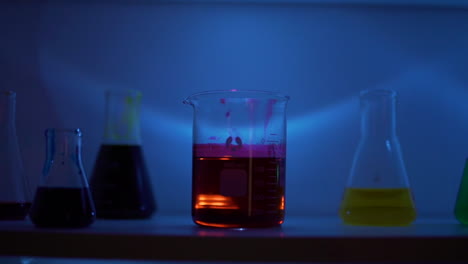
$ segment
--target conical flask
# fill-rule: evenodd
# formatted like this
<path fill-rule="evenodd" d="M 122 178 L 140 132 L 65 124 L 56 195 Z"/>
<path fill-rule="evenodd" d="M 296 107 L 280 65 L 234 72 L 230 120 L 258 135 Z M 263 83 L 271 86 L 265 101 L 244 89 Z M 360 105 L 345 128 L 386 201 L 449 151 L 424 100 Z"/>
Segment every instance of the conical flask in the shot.
<path fill-rule="evenodd" d="M 24 220 L 31 205 L 29 187 L 23 171 L 22 160 L 20 155 L 16 132 L 15 120 L 16 100 L 16 94 L 11 91 L 5 91 L 0 93 L 0 139 L 2 143 L 0 149 L 0 220 Z"/>
<path fill-rule="evenodd" d="M 396 123 L 395 110 L 396 92 L 392 90 L 382 89 L 362 91 L 360 95 L 361 117 L 361 138 L 355 155 L 347 185 L 345 189 L 340 211 L 340 216 L 346 224 L 357 225 L 388 226 L 402 226 L 411 224 L 416 216 L 416 212 L 409 183 L 396 132 Z"/>
<path fill-rule="evenodd" d="M 142 218 L 149 218 L 156 210 L 156 205 L 141 145 L 139 113 L 142 95 L 139 91 L 107 91 L 106 96 L 106 125 L 104 139 L 99 151 L 95 164 L 90 183 L 97 212 L 97 217 L 102 218 L 127 219 Z"/>
<path fill-rule="evenodd" d="M 43 176 L 35 194 L 34 200 L 30 212 L 30 217 L 33 223 L 38 227 L 50 227 L 73 228 L 86 227 L 92 224 L 95 219 L 95 210 L 82 161 L 81 156 L 81 131 L 78 129 L 46 129 L 47 155 L 43 170 Z"/>
<path fill-rule="evenodd" d="M 468 225 L 468 159 L 466 159 L 465 165 L 458 192 L 456 201 L 455 210 L 455 216 L 458 221 L 463 224 Z"/>

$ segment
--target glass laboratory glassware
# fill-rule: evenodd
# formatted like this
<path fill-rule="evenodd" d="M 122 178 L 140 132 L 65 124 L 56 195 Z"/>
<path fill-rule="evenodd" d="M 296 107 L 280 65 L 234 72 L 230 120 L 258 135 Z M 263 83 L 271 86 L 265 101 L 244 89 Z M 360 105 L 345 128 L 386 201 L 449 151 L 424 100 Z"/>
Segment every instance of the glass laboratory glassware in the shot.
<path fill-rule="evenodd" d="M 104 141 L 100 148 L 95 164 L 90 182 L 98 218 L 121 219 L 128 219 L 149 218 L 156 210 L 156 204 L 141 145 L 140 126 L 140 107 L 142 95 L 139 91 L 129 90 L 127 91 L 107 91 L 106 96 L 106 123 Z"/>
<path fill-rule="evenodd" d="M 94 204 L 91 195 L 81 157 L 81 140 L 82 134 L 79 129 L 46 129 L 47 155 L 43 170 L 43 176 L 39 186 L 36 191 L 33 203 L 30 212 L 30 217 L 33 223 L 38 227 L 48 227 L 75 228 L 86 227 L 92 224 L 96 218 Z"/>
<path fill-rule="evenodd" d="M 19 149 L 16 131 L 15 119 L 16 103 L 16 93 L 12 91 L 2 91 L 0 94 L 0 140 L 2 143 L 0 149 L 0 212 L 0 220 L 23 220 L 27 216 L 31 203 L 31 199 L 29 185 L 23 171 L 23 165 Z"/>
<path fill-rule="evenodd" d="M 454 211 L 456 219 L 461 223 L 465 225 L 468 225 L 468 159 L 466 159 L 465 165 L 458 192 L 455 207 L 455 211 Z"/>
<path fill-rule="evenodd" d="M 208 91 L 194 94 L 185 99 L 184 103 L 192 106 L 194 110 L 193 133 L 192 214 L 193 221 L 197 224 L 204 226 L 234 228 L 279 226 L 284 222 L 285 196 L 286 136 L 286 119 L 285 110 L 290 97 L 266 91 L 238 90 L 227 90 L 225 91 Z"/>
<path fill-rule="evenodd" d="M 411 224 L 416 216 L 416 211 L 396 131 L 396 116 L 395 112 L 396 92 L 392 90 L 382 89 L 362 91 L 360 95 L 361 117 L 361 138 L 355 155 L 347 185 L 345 189 L 340 211 L 340 215 L 344 223 L 354 225 L 389 226 L 403 226 Z"/>

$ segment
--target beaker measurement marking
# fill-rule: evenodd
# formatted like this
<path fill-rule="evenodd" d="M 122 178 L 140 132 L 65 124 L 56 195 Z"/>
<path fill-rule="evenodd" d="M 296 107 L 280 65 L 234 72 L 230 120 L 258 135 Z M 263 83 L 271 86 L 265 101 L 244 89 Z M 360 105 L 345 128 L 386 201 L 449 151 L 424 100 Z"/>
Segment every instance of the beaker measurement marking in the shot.
<path fill-rule="evenodd" d="M 261 194 L 255 194 L 254 196 L 253 194 L 253 199 L 254 201 L 265 200 L 266 196 L 265 198 L 265 195 Z"/>
<path fill-rule="evenodd" d="M 278 196 L 271 193 L 267 194 L 268 193 L 258 193 L 253 195 L 254 200 L 262 199 L 260 200 L 267 199 L 281 199 L 281 196 Z M 275 191 L 276 193 L 276 190 Z"/>

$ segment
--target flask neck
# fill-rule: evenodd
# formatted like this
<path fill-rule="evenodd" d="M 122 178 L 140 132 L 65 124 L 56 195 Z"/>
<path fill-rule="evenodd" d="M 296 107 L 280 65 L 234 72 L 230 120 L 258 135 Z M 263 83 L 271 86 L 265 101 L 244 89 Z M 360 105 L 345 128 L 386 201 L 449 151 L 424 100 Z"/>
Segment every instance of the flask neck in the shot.
<path fill-rule="evenodd" d="M 395 97 L 388 95 L 382 95 L 378 96 L 365 96 L 361 97 L 361 131 L 364 138 L 370 140 L 391 139 L 396 137 L 396 125 L 395 102 Z"/>
<path fill-rule="evenodd" d="M 104 144 L 115 145 L 141 145 L 140 126 L 140 116 L 141 93 L 137 91 L 126 91 L 124 92 L 106 92 L 106 115 L 104 139 Z"/>
<path fill-rule="evenodd" d="M 14 129 L 15 116 L 16 108 L 16 96 L 14 92 L 13 92 L 7 91 L 9 92 L 2 92 L 0 96 L 0 125 L 3 129 L 8 128 Z"/>
<path fill-rule="evenodd" d="M 88 186 L 84 178 L 85 178 L 81 155 L 81 133 L 79 129 L 73 130 L 48 129 L 46 132 L 47 146 L 47 150 L 46 161 L 43 172 L 45 179 L 45 185 L 51 186 L 70 187 L 79 187 Z"/>

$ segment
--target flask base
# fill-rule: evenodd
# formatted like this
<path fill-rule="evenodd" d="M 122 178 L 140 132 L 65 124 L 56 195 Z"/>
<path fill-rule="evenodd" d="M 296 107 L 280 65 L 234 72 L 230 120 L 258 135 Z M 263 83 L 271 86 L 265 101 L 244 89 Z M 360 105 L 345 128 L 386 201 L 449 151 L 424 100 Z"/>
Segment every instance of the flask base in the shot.
<path fill-rule="evenodd" d="M 26 217 L 30 208 L 31 204 L 32 203 L 24 202 L 0 202 L 0 221 L 24 220 Z"/>
<path fill-rule="evenodd" d="M 467 225 L 468 225 L 468 207 L 463 207 L 465 208 L 456 208 L 455 212 L 455 216 L 457 220 L 460 224 Z"/>
<path fill-rule="evenodd" d="M 100 148 L 96 162 L 90 182 L 90 186 L 97 213 L 97 218 L 106 219 L 141 219 L 150 218 L 157 209 L 157 205 L 152 191 L 151 184 L 144 160 L 142 149 L 140 145 L 109 145 L 103 144 Z"/>
<path fill-rule="evenodd" d="M 341 216 L 342 219 L 345 224 L 353 225 L 372 226 L 407 226 L 411 224 L 415 219 L 415 213 L 414 208 L 407 208 L 385 207 L 369 207 L 367 208 L 348 208 L 342 209 Z"/>
<path fill-rule="evenodd" d="M 30 211 L 30 218 L 36 227 L 51 228 L 81 228 L 90 226 L 95 220 L 95 212 L 93 203 L 91 199 L 89 188 L 56 187 L 39 187 L 36 192 L 34 201 Z"/>
<path fill-rule="evenodd" d="M 244 214 L 230 210 L 222 210 L 202 209 L 198 209 L 193 215 L 193 221 L 198 225 L 208 227 L 233 228 L 259 228 L 276 227 L 282 225 L 284 221 L 284 215 L 270 215 L 248 216 Z"/>
<path fill-rule="evenodd" d="M 416 218 L 416 211 L 411 196 L 411 192 L 409 188 L 347 188 L 345 192 L 344 199 L 340 211 L 340 215 L 345 224 L 356 225 L 379 226 L 406 226 L 411 224 Z"/>

